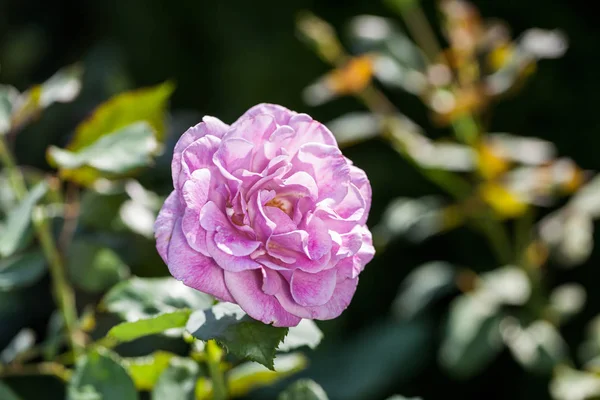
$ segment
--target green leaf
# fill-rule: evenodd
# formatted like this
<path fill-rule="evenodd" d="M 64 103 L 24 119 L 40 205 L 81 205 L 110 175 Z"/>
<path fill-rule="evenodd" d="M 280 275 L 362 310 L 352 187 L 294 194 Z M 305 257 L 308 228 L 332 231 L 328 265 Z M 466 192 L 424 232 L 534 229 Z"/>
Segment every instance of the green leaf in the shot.
<path fill-rule="evenodd" d="M 297 326 L 289 328 L 288 334 L 278 348 L 279 351 L 289 351 L 303 346 L 307 346 L 312 349 L 314 349 L 319 345 L 324 335 L 314 321 L 306 319 L 302 319 L 300 323 Z"/>
<path fill-rule="evenodd" d="M 124 176 L 139 168 L 149 165 L 152 160 L 152 154 L 157 150 L 157 143 L 151 126 L 146 122 L 142 121 L 124 127 L 106 134 L 88 146 L 77 151 L 66 150 L 53 146 L 48 149 L 48 155 L 50 163 L 59 168 L 62 177 L 81 183 L 87 183 L 101 176 L 108 178 Z"/>
<path fill-rule="evenodd" d="M 34 252 L 24 253 L 0 260 L 0 291 L 7 291 L 32 285 L 42 278 L 46 270 L 46 264 L 44 256 L 40 251 L 32 251 Z"/>
<path fill-rule="evenodd" d="M 245 395 L 253 389 L 261 387 L 269 386 L 304 369 L 308 362 L 305 356 L 300 353 L 293 353 L 291 354 L 281 354 L 276 357 L 274 361 L 275 371 L 272 371 L 257 363 L 250 362 L 239 365 L 230 371 L 227 378 L 229 388 L 229 392 L 232 397 L 240 397 Z"/>
<path fill-rule="evenodd" d="M 101 245 L 84 240 L 76 240 L 70 245 L 67 260 L 67 269 L 71 280 L 79 287 L 87 291 L 94 293 L 103 291 L 111 287 L 125 278 L 129 275 L 129 269 L 114 251 Z"/>
<path fill-rule="evenodd" d="M 182 400 L 193 400 L 195 391 L 196 381 L 199 371 L 197 363 L 190 359 L 175 357 L 170 360 L 169 366 L 160 376 L 155 386 L 151 396 L 152 400 L 161 400 L 165 399 Z"/>
<path fill-rule="evenodd" d="M 481 293 L 477 291 L 459 297 L 452 302 L 446 328 L 446 333 L 440 351 L 440 360 L 443 366 L 456 377 L 467 378 L 483 370 L 497 355 L 502 350 L 503 345 L 499 327 L 502 317 L 498 303 L 490 300 Z"/>
<path fill-rule="evenodd" d="M 272 370 L 274 366 L 273 361 L 278 346 L 288 332 L 288 328 L 277 328 L 252 319 L 246 315 L 240 307 L 231 303 L 219 303 L 211 308 L 198 311 L 191 315 L 186 328 L 195 338 L 205 341 L 214 339 L 237 357 L 257 362 Z"/>
<path fill-rule="evenodd" d="M 388 398 L 387 400 L 421 400 L 421 398 L 419 397 L 408 398 L 404 396 L 400 395 L 395 395 L 393 396 Z"/>
<path fill-rule="evenodd" d="M 212 306 L 214 299 L 210 296 L 190 288 L 170 277 L 162 278 L 142 278 L 134 277 L 118 284 L 110 290 L 101 302 L 101 306 L 108 311 L 117 314 L 127 321 L 135 321 L 149 318 L 158 314 L 172 312 L 184 308 L 195 310 L 207 308 Z"/>
<path fill-rule="evenodd" d="M 312 380 L 306 379 L 302 379 L 293 383 L 283 392 L 279 395 L 278 400 L 328 400 L 327 395 L 321 386 Z"/>
<path fill-rule="evenodd" d="M 434 261 L 419 266 L 409 273 L 402 284 L 399 293 L 394 302 L 394 310 L 397 315 L 404 318 L 412 318 L 418 314 L 435 301 L 448 294 L 455 288 L 455 284 L 456 272 L 454 266 L 446 262 L 440 261 Z"/>
<path fill-rule="evenodd" d="M 125 322 L 115 326 L 108 332 L 108 336 L 122 342 L 134 340 L 141 337 L 156 334 L 175 328 L 180 328 L 185 327 L 192 310 L 184 309 L 169 313 L 161 314 L 148 319 L 144 319 L 133 322 Z"/>
<path fill-rule="evenodd" d="M 77 151 L 89 146 L 103 136 L 139 121 L 147 121 L 155 131 L 157 140 L 162 143 L 165 133 L 165 121 L 167 102 L 174 89 L 174 84 L 167 82 L 159 85 L 127 92 L 117 95 L 101 105 L 93 112 L 92 116 L 77 127 L 73 141 L 66 148 L 71 151 Z"/>
<path fill-rule="evenodd" d="M 32 188 L 23 200 L 8 216 L 5 227 L 0 235 L 0 256 L 7 257 L 13 254 L 17 249 L 22 239 L 26 234 L 31 221 L 33 210 L 35 206 L 42 198 L 48 190 L 48 185 L 46 181 L 42 181 Z"/>
<path fill-rule="evenodd" d="M 119 362 L 117 356 L 113 353 L 105 349 L 99 349 L 91 352 L 77 360 L 75 371 L 68 385 L 68 400 L 97 399 L 103 400 L 107 399 L 116 400 L 138 400 L 138 395 L 133 382 L 125 369 Z"/>
<path fill-rule="evenodd" d="M 135 385 L 138 390 L 148 391 L 152 390 L 162 373 L 169 365 L 171 358 L 176 357 L 174 354 L 163 351 L 158 351 L 147 356 L 134 358 L 127 358 L 122 360 L 122 364 L 127 370 L 133 380 Z"/>
<path fill-rule="evenodd" d="M 5 400 L 20 400 L 20 397 L 17 396 L 12 389 L 5 384 L 0 380 L 0 399 Z"/>

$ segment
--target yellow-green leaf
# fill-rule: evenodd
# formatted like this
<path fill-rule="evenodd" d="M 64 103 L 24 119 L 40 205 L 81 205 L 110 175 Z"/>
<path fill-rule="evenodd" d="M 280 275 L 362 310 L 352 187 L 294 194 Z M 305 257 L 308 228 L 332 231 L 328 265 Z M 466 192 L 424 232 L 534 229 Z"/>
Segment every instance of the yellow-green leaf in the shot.
<path fill-rule="evenodd" d="M 67 147 L 68 150 L 74 151 L 82 149 L 97 141 L 102 136 L 139 121 L 147 121 L 152 127 L 156 133 L 156 137 L 160 141 L 164 138 L 167 101 L 174 90 L 174 85 L 170 81 L 159 85 L 127 92 L 115 96 L 98 107 L 89 118 L 80 124 L 76 129 L 74 138 Z"/>
<path fill-rule="evenodd" d="M 175 355 L 171 353 L 163 351 L 157 351 L 147 356 L 123 359 L 122 364 L 126 369 L 134 382 L 137 389 L 146 391 L 150 391 L 154 387 L 160 376 L 169 365 L 170 361 Z"/>

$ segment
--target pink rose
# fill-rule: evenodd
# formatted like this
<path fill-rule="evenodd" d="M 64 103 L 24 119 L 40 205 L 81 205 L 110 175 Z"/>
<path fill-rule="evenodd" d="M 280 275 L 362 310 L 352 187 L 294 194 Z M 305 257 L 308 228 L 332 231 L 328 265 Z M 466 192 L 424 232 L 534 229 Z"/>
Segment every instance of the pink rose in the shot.
<path fill-rule="evenodd" d="M 251 108 L 230 127 L 214 117 L 204 117 L 202 122 L 186 131 L 175 146 L 172 164 L 174 190 L 166 200 L 155 223 L 157 249 L 173 276 L 188 286 L 212 295 L 221 300 L 237 303 L 252 318 L 278 326 L 296 326 L 302 318 L 325 320 L 337 317 L 349 304 L 356 289 L 359 274 L 374 255 L 371 233 L 365 225 L 370 207 L 371 189 L 365 173 L 342 155 L 332 134 L 325 126 L 305 114 L 299 114 L 277 105 L 261 104 Z"/>

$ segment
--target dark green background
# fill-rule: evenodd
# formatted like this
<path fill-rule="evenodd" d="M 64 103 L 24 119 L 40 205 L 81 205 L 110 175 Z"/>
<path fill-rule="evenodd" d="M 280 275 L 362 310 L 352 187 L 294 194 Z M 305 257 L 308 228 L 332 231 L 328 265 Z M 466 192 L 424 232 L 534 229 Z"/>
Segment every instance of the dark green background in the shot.
<path fill-rule="evenodd" d="M 74 126 L 100 102 L 118 91 L 174 79 L 178 86 L 172 101 L 173 140 L 206 113 L 231 123 L 247 108 L 259 102 L 273 102 L 307 113 L 324 122 L 361 106 L 354 99 L 341 99 L 315 109 L 302 103 L 301 90 L 328 69 L 294 34 L 294 17 L 299 10 L 311 10 L 344 32 L 345 22 L 358 13 L 393 16 L 380 2 L 365 0 L 337 1 L 279 0 L 254 1 L 146 0 L 0 0 L 0 81 L 24 89 L 49 77 L 56 69 L 76 61 L 85 62 L 84 92 L 74 104 L 53 106 L 36 125 L 26 130 L 17 139 L 17 154 L 21 163 L 46 168 L 44 153 L 48 144 L 65 144 Z M 365 269 L 353 304 L 338 320 L 321 324 L 327 335 L 307 374 L 323 385 L 332 399 L 382 399 L 394 393 L 421 396 L 426 399 L 449 398 L 478 399 L 547 398 L 547 377 L 536 377 L 522 371 L 506 352 L 483 373 L 468 381 L 454 381 L 437 367 L 436 353 L 445 303 L 414 322 L 394 322 L 387 316 L 401 279 L 414 267 L 426 261 L 443 259 L 483 271 L 496 267 L 482 240 L 468 231 L 460 230 L 417 245 L 397 240 Z M 560 28 L 569 36 L 570 48 L 563 59 L 541 62 L 536 74 L 519 95 L 497 104 L 490 130 L 552 139 L 561 155 L 573 157 L 585 169 L 600 169 L 598 150 L 600 143 L 599 101 L 600 87 L 600 29 L 593 1 L 554 0 L 475 1 L 484 16 L 503 19 L 511 26 L 515 36 L 528 27 Z M 369 225 L 377 223 L 386 204 L 396 196 L 418 196 L 438 192 L 382 142 L 374 141 L 344 150 L 349 158 L 367 171 L 373 186 L 373 207 Z M 566 281 L 581 282 L 588 290 L 588 303 L 584 312 L 562 330 L 572 350 L 580 343 L 585 322 L 600 311 L 600 297 L 595 287 L 600 277 L 596 252 L 586 264 L 574 270 L 551 273 L 548 278 L 550 287 Z M 43 332 L 51 307 L 46 281 L 15 299 L 15 317 L 0 321 L 0 349 L 22 325 L 32 325 Z M 139 275 L 158 275 L 166 271 L 148 242 L 132 236 L 116 240 L 122 256 Z M 60 390 L 51 381 L 18 379 L 10 382 L 31 398 L 61 398 Z M 427 113 L 420 103 L 410 95 L 394 92 L 389 95 L 403 112 L 427 128 Z M 153 170 L 141 177 L 143 183 L 166 195 L 170 186 L 167 153 Z M 435 16 L 432 1 L 423 2 L 431 18 Z M 253 398 L 269 398 L 273 392 L 256 392 Z"/>

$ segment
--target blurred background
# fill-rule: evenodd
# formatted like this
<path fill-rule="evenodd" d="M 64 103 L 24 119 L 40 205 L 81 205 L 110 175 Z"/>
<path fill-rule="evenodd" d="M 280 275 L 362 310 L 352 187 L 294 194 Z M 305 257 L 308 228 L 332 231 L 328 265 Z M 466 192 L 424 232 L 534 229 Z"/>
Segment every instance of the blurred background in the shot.
<path fill-rule="evenodd" d="M 456 299 L 473 286 L 472 274 L 484 274 L 502 267 L 482 235 L 462 225 L 444 232 L 431 227 L 438 201 L 450 205 L 445 194 L 382 139 L 376 137 L 343 147 L 344 154 L 367 172 L 373 188 L 373 203 L 369 223 L 376 235 L 378 253 L 362 274 L 356 296 L 347 311 L 337 320 L 319 323 L 326 336 L 318 350 L 308 352 L 311 365 L 297 376 L 309 376 L 322 385 L 331 399 L 384 399 L 395 393 L 431 399 L 452 397 L 466 399 L 549 398 L 557 364 L 582 365 L 581 344 L 589 340 L 589 323 L 600 311 L 598 252 L 591 249 L 596 242 L 591 236 L 595 225 L 574 226 L 573 236 L 578 250 L 586 254 L 576 268 L 564 268 L 550 259 L 542 271 L 545 300 L 556 309 L 577 310 L 550 333 L 541 328 L 528 333 L 536 344 L 508 343 L 516 328 L 504 319 L 498 344 L 491 339 L 487 319 L 481 323 L 480 314 L 488 312 L 476 306 L 457 316 Z M 204 115 L 213 115 L 230 124 L 249 107 L 260 102 L 278 103 L 327 123 L 349 113 L 366 111 L 356 98 L 347 95 L 319 105 L 305 90 L 331 69 L 298 37 L 296 19 L 300 11 L 309 11 L 332 24 L 350 53 L 360 53 L 362 48 L 354 44 L 351 20 L 360 14 L 387 17 L 403 28 L 405 22 L 391 8 L 377 1 L 349 0 L 342 3 L 333 0 L 195 1 L 134 0 L 77 1 L 0 0 L 0 81 L 22 90 L 45 80 L 62 67 L 79 61 L 85 66 L 81 94 L 71 103 L 54 105 L 15 138 L 14 149 L 20 164 L 47 171 L 46 147 L 67 143 L 75 127 L 100 103 L 119 92 L 171 80 L 177 85 L 170 104 L 167 149 L 154 166 L 137 177 L 142 186 L 164 197 L 171 190 L 170 151 L 180 134 Z M 561 58 L 536 62 L 532 75 L 519 88 L 519 92 L 493 102 L 493 113 L 486 114 L 486 130 L 543 139 L 554 144 L 556 158 L 569 157 L 583 170 L 599 170 L 600 127 L 598 105 L 600 58 L 597 54 L 600 30 L 593 2 L 568 0 L 473 1 L 484 19 L 503 20 L 515 39 L 528 28 L 559 29 L 568 40 L 568 49 Z M 133 273 L 140 276 L 165 276 L 167 271 L 148 237 L 123 229 L 115 231 L 111 220 L 127 197 L 121 195 L 107 196 L 99 200 L 92 195 L 82 198 L 83 220 L 75 235 L 93 231 L 116 252 Z M 43 337 L 53 308 L 47 277 L 35 285 L 0 300 L 0 350 L 23 327 L 31 327 Z M 383 85 L 381 89 L 399 110 L 435 139 L 448 136 L 448 127 L 431 121 L 429 110 L 415 94 Z M 62 399 L 64 389 L 50 378 L 17 378 L 9 383 L 24 398 Z M 439 10 L 433 1 L 422 0 L 422 9 L 438 33 Z M 273 399 L 286 383 L 247 394 L 248 399 Z M 528 326 L 536 318 L 522 317 L 522 304 L 507 302 L 508 313 Z M 567 202 L 562 198 L 538 210 L 533 218 L 539 220 Z M 98 298 L 95 291 L 77 290 L 81 305 Z M 518 278 L 498 281 L 502 291 L 520 285 Z M 545 349 L 544 338 L 560 332 L 557 346 Z M 520 355 L 533 350 L 542 352 L 533 364 Z M 516 223 L 509 218 L 501 222 L 511 230 Z M 463 353 L 444 357 L 447 347 Z M 457 326 L 448 334 L 449 318 Z M 143 351 L 132 347 L 131 354 Z"/>

